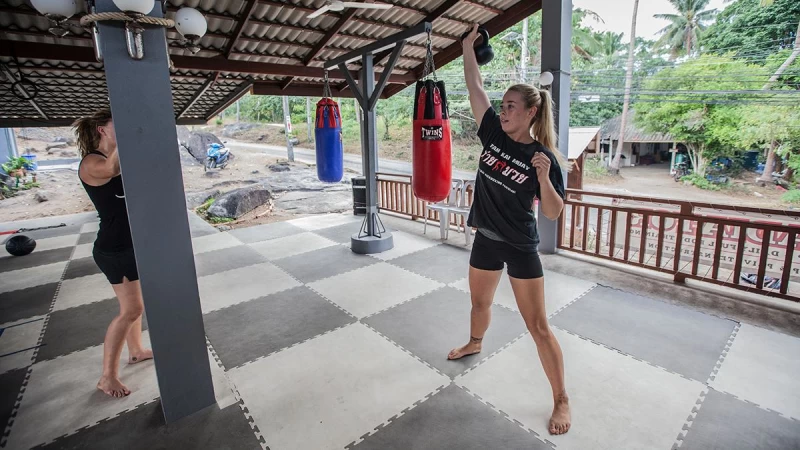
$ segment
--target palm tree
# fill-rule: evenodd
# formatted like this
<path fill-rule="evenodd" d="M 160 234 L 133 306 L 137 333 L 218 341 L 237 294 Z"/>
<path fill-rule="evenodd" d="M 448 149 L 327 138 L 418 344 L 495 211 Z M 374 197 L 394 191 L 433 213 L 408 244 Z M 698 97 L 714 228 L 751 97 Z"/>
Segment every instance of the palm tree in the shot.
<path fill-rule="evenodd" d="M 607 31 L 599 34 L 599 49 L 594 55 L 594 61 L 604 68 L 610 68 L 614 67 L 625 47 L 622 42 L 623 33 L 616 33 L 609 31 Z"/>
<path fill-rule="evenodd" d="M 623 150 L 625 129 L 626 127 L 626 119 L 629 107 L 634 65 L 634 60 L 636 44 L 636 26 L 639 0 L 634 0 L 634 5 L 631 28 L 626 75 L 625 87 L 623 105 L 623 109 L 620 123 L 618 144 L 616 153 L 610 167 L 612 173 L 619 173 L 621 157 Z"/>
<path fill-rule="evenodd" d="M 699 48 L 699 40 L 702 33 L 706 28 L 706 22 L 712 19 L 716 13 L 716 9 L 704 10 L 710 0 L 669 0 L 679 14 L 655 14 L 654 18 L 670 20 L 670 24 L 658 31 L 661 36 L 656 45 L 668 47 L 672 60 L 682 52 L 688 55 L 694 54 Z"/>
<path fill-rule="evenodd" d="M 598 21 L 602 21 L 599 15 L 592 11 L 579 8 L 574 8 L 572 16 L 572 47 L 574 52 L 585 60 L 591 60 L 593 56 L 600 50 L 600 45 L 591 29 L 580 26 L 585 17 L 590 17 Z"/>

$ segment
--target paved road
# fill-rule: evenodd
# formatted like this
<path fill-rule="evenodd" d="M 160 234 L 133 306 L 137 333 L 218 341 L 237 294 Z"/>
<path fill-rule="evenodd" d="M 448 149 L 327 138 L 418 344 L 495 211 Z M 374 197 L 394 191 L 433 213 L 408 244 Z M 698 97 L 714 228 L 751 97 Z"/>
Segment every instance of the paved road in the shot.
<path fill-rule="evenodd" d="M 245 148 L 258 149 L 263 151 L 270 156 L 279 157 L 287 157 L 287 150 L 285 147 L 262 144 L 257 144 L 234 141 L 229 139 L 226 144 L 234 151 L 238 148 L 244 149 Z M 412 171 L 411 163 L 383 158 L 379 160 L 379 171 L 383 172 L 403 174 L 411 175 Z M 295 147 L 294 152 L 296 161 L 312 164 L 316 164 L 316 155 L 314 150 L 305 148 Z M 362 173 L 362 160 L 361 155 L 350 154 L 346 153 L 344 157 L 345 168 Z M 474 179 L 476 172 L 453 170 L 453 177 L 463 179 Z"/>

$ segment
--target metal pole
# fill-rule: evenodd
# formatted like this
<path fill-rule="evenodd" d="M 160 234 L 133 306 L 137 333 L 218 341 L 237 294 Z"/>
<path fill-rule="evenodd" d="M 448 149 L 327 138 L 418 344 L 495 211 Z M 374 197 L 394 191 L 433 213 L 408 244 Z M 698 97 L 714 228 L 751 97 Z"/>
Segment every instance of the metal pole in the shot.
<path fill-rule="evenodd" d="M 544 0 L 542 6 L 542 71 L 550 71 L 554 76 L 554 80 L 551 86 L 551 90 L 554 103 L 554 116 L 558 138 L 559 148 L 552 151 L 560 151 L 568 159 L 570 98 L 571 43 L 572 0 Z M 540 239 L 539 252 L 544 253 L 555 253 L 557 246 L 558 222 L 547 219 L 541 210 L 541 201 L 538 222 Z M 566 183 L 568 178 L 565 170 L 562 174 Z"/>
<path fill-rule="evenodd" d="M 313 143 L 312 122 L 313 124 L 311 113 L 311 102 L 309 97 L 306 97 L 306 103 L 307 125 L 307 135 L 309 143 Z"/>
<path fill-rule="evenodd" d="M 291 141 L 291 129 L 290 125 L 291 121 L 291 117 L 290 113 L 289 106 L 288 96 L 283 96 L 282 99 L 283 104 L 284 122 L 285 132 L 287 145 L 287 149 L 288 157 L 289 161 L 294 162 L 294 156 L 293 145 Z"/>
<path fill-rule="evenodd" d="M 377 119 L 375 108 L 369 108 L 369 105 L 362 105 L 363 116 L 362 129 L 362 146 L 364 150 L 363 171 L 366 178 L 366 202 L 367 236 L 376 236 L 374 216 L 378 214 L 377 203 L 377 135 L 376 129 Z M 371 96 L 375 85 L 373 66 L 373 55 L 369 53 L 362 56 L 362 66 L 359 83 L 362 88 L 362 97 L 366 103 Z"/>
<path fill-rule="evenodd" d="M 521 83 L 527 83 L 527 63 L 529 58 L 528 45 L 529 23 L 527 16 L 522 22 L 523 26 L 522 37 L 522 52 L 521 58 L 520 71 Z"/>
<path fill-rule="evenodd" d="M 158 27 L 146 27 L 142 35 L 144 58 L 138 61 L 129 57 L 122 23 L 114 21 L 99 22 L 104 66 L 119 152 L 126 202 L 149 330 L 162 406 L 166 421 L 170 423 L 214 404 L 215 399 L 209 363 L 180 162 L 170 81 L 165 29 Z M 112 0 L 98 0 L 97 12 L 118 12 Z M 157 7 L 149 14 L 163 18 L 162 9 Z"/>

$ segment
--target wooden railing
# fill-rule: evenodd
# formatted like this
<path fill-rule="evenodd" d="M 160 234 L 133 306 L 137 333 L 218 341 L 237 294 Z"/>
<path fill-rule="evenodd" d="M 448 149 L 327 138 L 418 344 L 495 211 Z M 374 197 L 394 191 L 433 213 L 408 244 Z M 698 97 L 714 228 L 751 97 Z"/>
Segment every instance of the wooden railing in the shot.
<path fill-rule="evenodd" d="M 574 190 L 568 190 L 564 211 L 559 220 L 558 248 L 569 251 L 670 274 L 678 281 L 693 279 L 789 300 L 800 301 L 800 264 L 800 243 L 797 238 L 800 228 L 800 212 L 680 201 Z"/>
<path fill-rule="evenodd" d="M 413 220 L 424 219 L 426 201 L 418 199 L 414 194 L 412 187 L 412 177 L 408 175 L 383 173 L 378 173 L 378 208 L 382 210 L 409 217 Z M 463 203 L 461 197 L 457 199 L 461 205 L 468 207 L 472 205 L 473 192 L 470 187 L 467 191 L 467 197 Z M 464 226 L 463 216 L 450 214 L 450 224 L 456 226 Z M 439 219 L 438 211 L 428 209 L 428 219 L 438 223 Z"/>

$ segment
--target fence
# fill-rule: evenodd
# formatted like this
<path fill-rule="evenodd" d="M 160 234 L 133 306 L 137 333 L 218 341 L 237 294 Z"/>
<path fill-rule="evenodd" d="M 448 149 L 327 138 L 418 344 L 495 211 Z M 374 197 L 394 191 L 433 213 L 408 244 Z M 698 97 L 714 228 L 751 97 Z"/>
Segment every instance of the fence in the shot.
<path fill-rule="evenodd" d="M 559 219 L 558 248 L 564 250 L 670 274 L 678 281 L 693 279 L 774 297 L 796 301 L 800 300 L 800 275 L 800 212 L 670 200 L 568 189 L 564 211 Z M 414 197 L 410 175 L 378 173 L 379 209 L 418 220 L 425 215 L 425 202 Z M 464 226 L 460 216 L 450 215 L 450 225 Z M 438 211 L 428 210 L 428 220 L 439 221 Z M 472 204 L 472 191 L 468 191 L 467 206 Z"/>
<path fill-rule="evenodd" d="M 796 235 L 800 232 L 800 212 L 678 201 L 575 190 L 568 190 L 564 213 L 560 218 L 558 245 L 561 249 L 670 274 L 678 281 L 693 279 L 789 300 L 800 301 L 800 288 L 793 282 L 800 281 L 799 243 Z"/>

